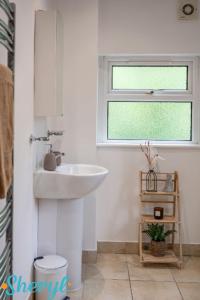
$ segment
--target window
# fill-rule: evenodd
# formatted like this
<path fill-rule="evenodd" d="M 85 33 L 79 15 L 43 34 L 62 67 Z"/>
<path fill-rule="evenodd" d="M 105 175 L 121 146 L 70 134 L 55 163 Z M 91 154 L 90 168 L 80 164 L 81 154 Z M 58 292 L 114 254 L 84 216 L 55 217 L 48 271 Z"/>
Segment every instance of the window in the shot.
<path fill-rule="evenodd" d="M 158 58 L 108 57 L 100 57 L 99 62 L 99 91 L 98 114 L 98 143 L 139 143 L 145 140 L 151 140 L 156 143 L 171 144 L 193 144 L 198 142 L 198 102 L 196 98 L 197 93 L 195 81 L 197 80 L 198 58 L 177 58 L 179 57 Z"/>
<path fill-rule="evenodd" d="M 116 101 L 118 102 L 108 101 L 108 140 L 142 140 L 175 141 L 179 140 L 186 141 L 191 141 L 192 137 L 191 125 L 192 107 L 191 102 L 166 102 L 161 101 L 151 102 L 135 102 Z"/>
<path fill-rule="evenodd" d="M 182 90 L 184 91 L 188 89 L 188 66 L 112 66 L 112 89 L 115 90 Z"/>

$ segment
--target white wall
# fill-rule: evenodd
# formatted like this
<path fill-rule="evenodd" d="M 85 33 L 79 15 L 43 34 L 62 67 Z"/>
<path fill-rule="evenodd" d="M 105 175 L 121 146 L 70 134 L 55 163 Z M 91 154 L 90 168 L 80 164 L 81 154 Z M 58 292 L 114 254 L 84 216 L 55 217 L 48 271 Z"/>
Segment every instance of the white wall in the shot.
<path fill-rule="evenodd" d="M 176 9 L 177 1 L 173 0 L 103 0 L 99 0 L 99 53 L 103 54 L 106 53 L 129 53 L 133 54 L 137 53 L 142 54 L 161 53 L 159 54 L 174 53 L 200 53 L 200 41 L 199 37 L 200 19 L 193 21 L 178 21 L 176 18 Z"/>
<path fill-rule="evenodd" d="M 14 273 L 22 276 L 25 280 L 30 281 L 32 273 L 32 265 L 33 259 L 36 253 L 36 229 L 35 225 L 36 209 L 35 202 L 33 198 L 32 177 L 32 149 L 29 143 L 29 136 L 33 129 L 33 71 L 34 31 L 34 10 L 33 1 L 20 0 L 16 0 L 16 44 L 15 67 L 15 104 L 14 127 L 15 131 L 14 152 L 14 210 L 13 233 L 14 237 L 13 244 L 13 253 L 14 257 L 13 268 Z M 24 299 L 28 296 L 24 294 L 17 294 L 14 299 Z"/>
<path fill-rule="evenodd" d="M 66 162 L 75 162 L 96 163 L 96 147 L 95 143 L 96 137 L 96 113 L 92 114 L 88 107 L 95 112 L 96 108 L 97 78 L 97 25 L 98 19 L 97 0 L 74 1 L 70 0 L 60 0 L 53 3 L 52 8 L 59 10 L 61 15 L 64 28 L 64 51 L 63 70 L 64 118 L 35 118 L 35 135 L 38 136 L 46 135 L 47 129 L 52 130 L 64 130 L 64 138 L 51 138 L 51 143 L 53 143 L 54 150 L 59 150 L 67 153 L 63 160 Z M 84 200 L 84 228 L 83 249 L 96 249 L 96 200 L 95 195 L 91 195 Z M 36 165 L 41 166 L 44 156 L 48 149 L 42 142 L 34 146 L 36 154 Z M 40 241 L 41 233 L 39 236 L 39 245 Z M 39 254 L 40 252 L 40 244 L 39 246 Z"/>
<path fill-rule="evenodd" d="M 110 170 L 110 174 L 103 186 L 99 188 L 97 202 L 97 239 L 105 241 L 138 241 L 139 200 L 139 180 L 138 176 L 139 170 L 145 169 L 145 160 L 139 149 L 127 148 L 119 148 L 115 149 L 111 148 L 100 148 L 97 153 L 98 163 L 105 166 Z M 199 219 L 198 215 L 199 209 L 199 185 L 200 171 L 198 166 L 200 162 L 200 155 L 199 150 L 191 150 L 159 149 L 159 153 L 167 159 L 159 164 L 162 171 L 168 171 L 177 170 L 180 175 L 180 182 L 181 194 L 184 235 L 184 242 L 189 243 L 200 243 L 199 231 L 198 230 Z"/>
<path fill-rule="evenodd" d="M 200 40 L 199 36 L 200 28 L 200 18 L 195 21 L 176 21 L 176 1 L 172 0 L 122 0 L 99 0 L 99 54 L 160 54 L 187 54 L 200 53 Z M 110 170 L 110 174 L 105 183 L 98 191 L 97 206 L 97 239 L 107 241 L 138 241 L 137 225 L 139 213 L 138 201 L 139 183 L 138 174 L 139 170 L 145 167 L 145 162 L 142 154 L 139 149 L 129 148 L 111 148 L 97 148 L 97 162 L 105 166 Z M 199 192 L 200 172 L 199 168 L 200 160 L 200 150 L 182 149 L 169 149 L 165 148 L 158 151 L 167 159 L 159 164 L 162 171 L 168 171 L 177 170 L 180 174 L 180 181 L 184 235 L 184 242 L 189 243 L 200 243 L 200 237 L 198 229 L 200 205 L 199 198 Z"/>
<path fill-rule="evenodd" d="M 138 172 L 144 165 L 143 157 L 138 149 L 128 148 L 96 148 L 95 142 L 96 124 L 97 64 L 97 2 L 93 0 L 78 1 L 68 0 L 61 0 L 58 5 L 62 11 L 65 23 L 65 46 L 64 73 L 65 117 L 64 125 L 66 132 L 64 147 L 67 154 L 66 160 L 72 162 L 96 162 L 105 166 L 110 170 L 110 175 L 97 193 L 97 209 L 94 199 L 86 199 L 85 210 L 85 249 L 95 249 L 95 216 L 97 212 L 97 240 L 132 241 L 137 241 L 138 199 Z M 14 174 L 15 178 L 14 187 L 14 273 L 22 275 L 25 280 L 30 280 L 32 263 L 33 259 L 36 254 L 36 233 L 37 207 L 33 195 L 32 185 L 33 153 L 28 141 L 29 137 L 33 130 L 33 58 L 34 6 L 32 1 L 22 0 L 16 0 L 17 8 L 16 41 L 15 104 L 15 167 Z M 158 53 L 200 53 L 200 21 L 186 22 L 176 22 L 176 0 L 153 0 L 100 0 L 99 29 L 99 53 L 145 53 L 149 54 Z M 166 171 L 174 169 L 180 171 L 180 180 L 183 205 L 184 229 L 184 240 L 188 243 L 200 243 L 200 238 L 198 230 L 198 221 L 200 206 L 199 200 L 200 154 L 198 150 L 169 149 L 161 149 L 161 154 L 167 159 L 161 164 L 161 169 Z M 18 295 L 14 298 L 24 300 L 26 295 Z"/>
<path fill-rule="evenodd" d="M 93 195 L 85 201 L 84 212 L 84 248 L 89 250 L 96 249 L 96 240 L 113 241 L 137 241 L 137 226 L 139 214 L 138 196 L 139 186 L 138 173 L 140 169 L 145 167 L 145 161 L 139 149 L 131 148 L 96 148 L 96 130 L 97 76 L 97 54 L 179 54 L 200 53 L 200 20 L 190 22 L 176 21 L 176 1 L 172 0 L 94 0 L 75 0 L 60 0 L 55 3 L 62 15 L 64 23 L 64 59 L 63 63 L 64 75 L 64 128 L 65 132 L 62 149 L 66 153 L 65 162 L 74 162 L 97 163 L 106 167 L 110 170 L 110 174 L 96 194 L 97 198 Z M 198 213 L 200 206 L 198 199 L 198 187 L 200 156 L 200 150 L 172 149 L 160 149 L 161 154 L 167 159 L 160 164 L 161 170 L 165 171 L 178 170 L 180 174 L 183 215 L 184 219 L 184 242 L 189 243 L 200 243 L 200 237 L 198 233 Z M 99 19 L 98 16 L 98 5 L 99 1 Z M 99 46 L 97 50 L 97 37 Z M 97 35 L 97 24 L 99 31 Z"/>
<path fill-rule="evenodd" d="M 63 142 L 63 149 L 66 153 L 65 162 L 79 162 L 92 163 L 96 162 L 96 147 L 95 143 L 96 135 L 96 104 L 97 82 L 97 21 L 98 17 L 97 4 L 97 0 L 66 0 L 62 0 L 58 2 L 58 8 L 62 15 L 64 26 L 64 60 L 63 64 L 64 76 L 64 128 L 65 132 Z M 84 212 L 85 216 L 84 229 L 84 240 L 83 247 L 87 249 L 96 249 L 96 203 L 95 196 L 93 195 L 85 200 Z"/>
<path fill-rule="evenodd" d="M 25 0 L 16 0 L 16 43 L 15 66 L 15 97 L 14 128 L 15 132 L 14 143 L 14 209 L 13 232 L 14 237 L 13 244 L 13 254 L 14 258 L 13 265 L 13 273 L 20 275 L 28 282 L 32 280 L 32 272 L 33 260 L 37 253 L 37 203 L 33 196 L 33 148 L 29 143 L 29 138 L 34 129 L 33 114 L 34 86 L 34 13 L 35 9 L 46 7 L 47 1 L 42 2 L 42 0 L 36 2 L 33 0 L 29 1 Z M 27 298 L 27 294 L 15 294 L 14 299 L 22 300 Z"/>

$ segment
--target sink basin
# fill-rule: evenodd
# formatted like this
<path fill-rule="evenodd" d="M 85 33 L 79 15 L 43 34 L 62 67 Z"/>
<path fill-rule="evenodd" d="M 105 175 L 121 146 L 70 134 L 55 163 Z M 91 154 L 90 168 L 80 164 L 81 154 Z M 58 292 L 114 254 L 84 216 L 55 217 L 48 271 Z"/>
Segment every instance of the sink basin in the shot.
<path fill-rule="evenodd" d="M 108 174 L 108 170 L 100 166 L 95 165 L 77 164 L 63 164 L 54 171 L 46 171 L 42 169 L 37 170 L 34 174 L 34 189 L 35 197 L 39 199 L 39 229 L 40 241 L 39 245 L 40 249 L 39 255 L 43 255 L 47 253 L 55 253 L 66 258 L 69 264 L 68 272 L 70 280 L 72 283 L 71 290 L 77 290 L 81 288 L 82 249 L 83 233 L 83 198 L 97 188 Z M 55 199 L 52 201 L 48 201 L 51 199 Z"/>
<path fill-rule="evenodd" d="M 34 193 L 36 198 L 53 199 L 78 199 L 83 197 L 95 190 L 100 184 L 108 173 L 107 169 L 103 167 L 95 165 L 83 164 L 63 164 L 54 171 L 47 171 L 43 169 L 37 170 L 34 174 Z"/>

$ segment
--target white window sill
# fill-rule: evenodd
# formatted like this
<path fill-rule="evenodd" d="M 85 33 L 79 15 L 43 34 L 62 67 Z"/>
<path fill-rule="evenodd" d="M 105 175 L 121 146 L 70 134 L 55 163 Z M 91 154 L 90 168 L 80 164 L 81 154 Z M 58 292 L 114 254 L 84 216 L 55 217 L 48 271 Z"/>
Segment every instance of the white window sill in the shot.
<path fill-rule="evenodd" d="M 114 142 L 101 143 L 97 142 L 99 143 L 96 143 L 96 147 L 99 148 L 116 148 L 114 147 L 121 148 L 140 148 L 140 143 L 112 143 Z M 152 143 L 153 146 L 157 148 L 161 148 L 182 149 L 199 149 L 200 151 L 200 144 L 162 144 Z"/>

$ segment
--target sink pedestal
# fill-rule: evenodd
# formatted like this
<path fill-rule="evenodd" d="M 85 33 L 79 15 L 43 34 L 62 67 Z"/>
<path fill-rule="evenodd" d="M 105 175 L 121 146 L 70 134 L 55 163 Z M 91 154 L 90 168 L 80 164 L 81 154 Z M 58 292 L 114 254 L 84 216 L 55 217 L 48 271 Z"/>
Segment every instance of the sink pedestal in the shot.
<path fill-rule="evenodd" d="M 66 258 L 69 264 L 68 271 L 69 280 L 72 285 L 69 290 L 77 290 L 81 288 L 82 252 L 83 230 L 83 198 L 79 199 L 69 199 L 55 200 L 39 199 L 39 244 L 38 255 L 57 254 L 62 256 Z"/>
<path fill-rule="evenodd" d="M 71 290 L 77 290 L 81 288 L 82 253 L 83 235 L 83 199 L 75 199 L 71 200 L 58 200 L 57 223 L 57 254 L 58 254 L 66 258 L 69 264 L 68 273 L 70 282 L 72 283 Z"/>

